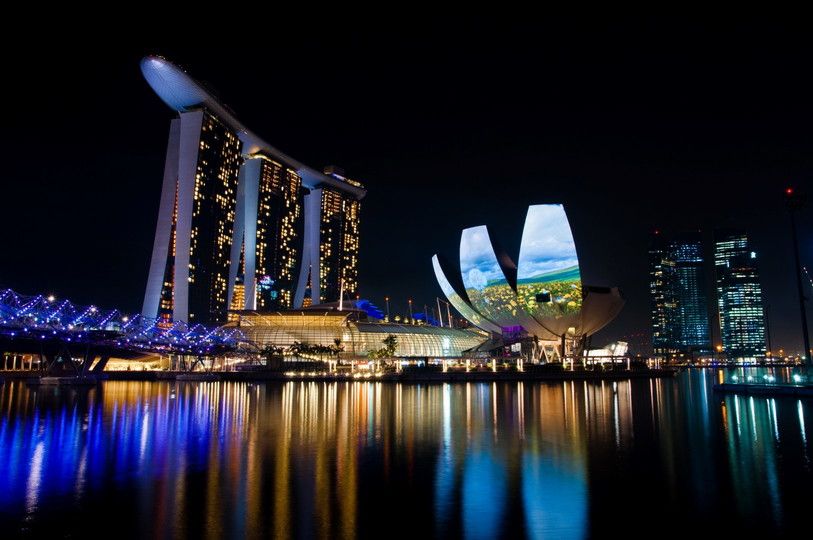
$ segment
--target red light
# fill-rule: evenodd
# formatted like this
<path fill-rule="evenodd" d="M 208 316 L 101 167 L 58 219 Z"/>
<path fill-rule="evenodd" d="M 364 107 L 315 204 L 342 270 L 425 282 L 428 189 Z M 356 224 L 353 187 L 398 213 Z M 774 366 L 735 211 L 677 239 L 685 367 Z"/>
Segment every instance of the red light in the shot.
<path fill-rule="evenodd" d="M 785 193 L 788 195 L 792 195 L 794 191 L 792 187 L 788 187 L 787 189 L 786 187 Z"/>

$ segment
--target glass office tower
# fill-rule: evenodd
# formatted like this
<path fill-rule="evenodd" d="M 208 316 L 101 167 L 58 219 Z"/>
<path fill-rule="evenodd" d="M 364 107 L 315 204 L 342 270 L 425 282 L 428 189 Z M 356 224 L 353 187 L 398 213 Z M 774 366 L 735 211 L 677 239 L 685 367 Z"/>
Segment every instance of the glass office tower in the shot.
<path fill-rule="evenodd" d="M 652 334 L 653 348 L 656 355 L 671 355 L 681 353 L 693 355 L 711 352 L 708 309 L 701 233 L 682 233 L 666 238 L 657 233 L 649 249 Z"/>
<path fill-rule="evenodd" d="M 667 264 L 667 253 L 668 243 L 657 230 L 651 241 L 648 253 L 649 261 L 649 280 L 652 335 L 652 347 L 655 355 L 665 355 L 675 351 L 672 346 L 671 327 L 668 323 L 667 314 L 671 306 L 671 292 L 669 288 L 669 279 L 664 268 Z"/>
<path fill-rule="evenodd" d="M 763 359 L 766 355 L 765 336 L 765 317 L 762 292 L 758 272 L 756 253 L 751 251 L 746 233 L 740 230 L 717 230 L 715 234 L 715 264 L 717 303 L 723 348 L 729 360 L 744 361 Z"/>

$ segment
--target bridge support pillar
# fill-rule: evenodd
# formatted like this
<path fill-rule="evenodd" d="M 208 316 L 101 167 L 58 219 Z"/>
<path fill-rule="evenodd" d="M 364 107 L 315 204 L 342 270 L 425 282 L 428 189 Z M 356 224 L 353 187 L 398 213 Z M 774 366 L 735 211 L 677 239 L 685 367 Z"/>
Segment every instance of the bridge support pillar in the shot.
<path fill-rule="evenodd" d="M 97 373 L 103 372 L 110 358 L 109 356 L 103 356 L 105 355 L 99 357 L 99 361 L 92 368 L 92 372 Z"/>

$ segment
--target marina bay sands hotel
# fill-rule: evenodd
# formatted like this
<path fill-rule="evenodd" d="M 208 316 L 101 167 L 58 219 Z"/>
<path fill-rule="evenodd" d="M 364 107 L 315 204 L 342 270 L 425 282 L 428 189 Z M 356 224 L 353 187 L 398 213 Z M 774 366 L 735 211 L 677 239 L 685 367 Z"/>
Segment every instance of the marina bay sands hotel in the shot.
<path fill-rule="evenodd" d="M 338 301 L 341 295 L 354 298 L 358 287 L 359 227 L 360 200 L 367 194 L 361 183 L 346 177 L 337 167 L 327 167 L 321 173 L 282 153 L 246 128 L 206 90 L 181 69 L 163 58 L 151 56 L 142 59 L 141 68 L 145 79 L 162 100 L 177 113 L 170 125 L 157 227 L 142 313 L 147 316 L 191 323 L 221 323 L 227 320 L 228 310 L 281 310 Z"/>

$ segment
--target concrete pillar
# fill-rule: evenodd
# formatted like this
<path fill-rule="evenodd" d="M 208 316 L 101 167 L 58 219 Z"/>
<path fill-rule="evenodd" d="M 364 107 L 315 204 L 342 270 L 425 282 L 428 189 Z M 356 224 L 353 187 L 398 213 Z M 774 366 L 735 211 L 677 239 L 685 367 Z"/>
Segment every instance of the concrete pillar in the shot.
<path fill-rule="evenodd" d="M 492 371 L 495 372 L 497 371 L 497 360 L 498 359 L 494 358 L 492 360 Z"/>
<path fill-rule="evenodd" d="M 470 366 L 471 362 L 470 359 L 466 359 L 465 362 L 465 368 L 467 374 L 470 370 Z"/>
<path fill-rule="evenodd" d="M 445 374 L 448 370 L 447 361 L 448 360 L 444 359 L 442 361 L 442 370 Z"/>
<path fill-rule="evenodd" d="M 518 357 L 517 362 L 517 371 L 522 372 L 524 371 L 524 363 L 522 357 Z"/>

